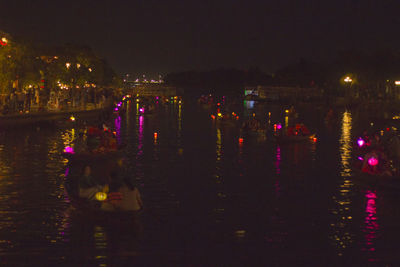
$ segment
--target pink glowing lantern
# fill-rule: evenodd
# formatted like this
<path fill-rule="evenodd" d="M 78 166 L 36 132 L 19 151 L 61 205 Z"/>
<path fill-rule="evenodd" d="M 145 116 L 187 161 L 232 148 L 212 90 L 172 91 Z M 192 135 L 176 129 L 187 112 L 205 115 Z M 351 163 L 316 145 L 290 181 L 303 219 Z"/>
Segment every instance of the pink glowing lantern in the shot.
<path fill-rule="evenodd" d="M 64 152 L 70 154 L 74 154 L 75 153 L 73 148 L 69 146 L 67 146 L 66 148 L 65 146 Z"/>
<path fill-rule="evenodd" d="M 378 165 L 378 159 L 374 157 L 372 157 L 368 159 L 368 164 L 372 166 L 374 166 Z"/>
<path fill-rule="evenodd" d="M 358 160 L 363 161 L 365 160 L 361 157 L 358 157 Z"/>
<path fill-rule="evenodd" d="M 282 126 L 279 122 L 279 124 L 277 124 L 277 128 L 279 131 L 282 127 Z"/>
<path fill-rule="evenodd" d="M 140 108 L 139 110 L 142 114 L 144 112 L 144 108 Z"/>
<path fill-rule="evenodd" d="M 361 138 L 360 137 L 357 141 L 359 147 L 361 147 L 365 145 L 365 141 Z"/>

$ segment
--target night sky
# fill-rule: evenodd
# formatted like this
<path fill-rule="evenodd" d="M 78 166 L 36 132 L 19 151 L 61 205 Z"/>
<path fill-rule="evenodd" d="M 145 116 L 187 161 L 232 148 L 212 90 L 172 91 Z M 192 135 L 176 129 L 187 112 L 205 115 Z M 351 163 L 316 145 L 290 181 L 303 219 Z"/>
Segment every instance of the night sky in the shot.
<path fill-rule="evenodd" d="M 53 44 L 76 43 L 90 46 L 100 55 L 106 58 L 119 73 L 130 73 L 134 75 L 141 73 L 151 74 L 190 70 L 209 70 L 223 67 L 245 69 L 256 65 L 266 72 L 271 72 L 285 65 L 303 58 L 319 60 L 333 55 L 336 51 L 352 48 L 374 49 L 379 48 L 400 48 L 400 5 L 398 0 L 337 0 L 333 1 L 315 0 L 276 0 L 253 1 L 217 0 L 213 1 L 169 0 L 121 0 L 39 1 L 0 0 L 0 29 L 13 35 L 38 42 L 44 42 Z"/>

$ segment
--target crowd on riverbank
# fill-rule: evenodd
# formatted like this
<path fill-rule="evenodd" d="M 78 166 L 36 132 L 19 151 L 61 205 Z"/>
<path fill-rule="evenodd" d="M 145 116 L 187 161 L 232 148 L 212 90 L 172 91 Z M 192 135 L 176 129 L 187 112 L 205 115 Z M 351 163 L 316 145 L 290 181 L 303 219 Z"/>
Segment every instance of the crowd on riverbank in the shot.
<path fill-rule="evenodd" d="M 24 90 L 15 90 L 9 94 L 0 94 L 0 114 L 5 116 L 8 115 L 22 114 L 38 112 L 52 112 L 74 110 L 87 110 L 106 107 L 111 105 L 115 100 L 121 98 L 121 93 L 116 90 L 114 91 L 109 89 L 95 90 L 82 90 L 72 95 L 71 92 L 65 90 L 51 91 L 49 95 L 41 94 L 40 90 L 30 89 Z"/>

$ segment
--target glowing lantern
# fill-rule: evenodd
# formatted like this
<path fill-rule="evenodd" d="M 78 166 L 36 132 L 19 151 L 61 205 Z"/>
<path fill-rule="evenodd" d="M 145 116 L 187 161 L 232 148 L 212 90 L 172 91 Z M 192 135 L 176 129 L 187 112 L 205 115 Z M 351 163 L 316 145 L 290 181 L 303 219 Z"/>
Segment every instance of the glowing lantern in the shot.
<path fill-rule="evenodd" d="M 75 121 L 75 117 L 72 115 L 71 114 L 70 119 L 71 121 Z"/>
<path fill-rule="evenodd" d="M 212 117 L 210 118 L 215 119 L 215 116 L 213 115 L 210 116 Z"/>
<path fill-rule="evenodd" d="M 219 116 L 217 117 L 222 117 L 222 114 L 220 113 L 216 114 Z"/>
<path fill-rule="evenodd" d="M 65 153 L 74 154 L 74 149 L 72 147 L 68 146 L 66 147 L 65 147 L 64 151 Z"/>
<path fill-rule="evenodd" d="M 365 143 L 365 141 L 361 138 L 360 137 L 357 141 L 359 147 L 362 147 Z"/>
<path fill-rule="evenodd" d="M 317 138 L 315 136 L 313 139 L 314 142 L 317 142 Z"/>
<path fill-rule="evenodd" d="M 364 161 L 364 160 L 362 157 L 358 157 L 358 158 L 360 161 Z"/>
<path fill-rule="evenodd" d="M 243 138 L 239 138 L 239 143 L 243 143 L 244 139 L 243 141 Z"/>
<path fill-rule="evenodd" d="M 285 110 L 285 113 L 289 113 L 289 110 Z"/>
<path fill-rule="evenodd" d="M 139 99 L 136 99 L 136 102 L 139 102 Z"/>
<path fill-rule="evenodd" d="M 157 139 L 158 135 L 158 133 L 156 132 L 154 132 L 154 139 Z"/>
<path fill-rule="evenodd" d="M 276 127 L 279 131 L 282 127 L 282 126 L 280 123 L 276 125 Z"/>
<path fill-rule="evenodd" d="M 142 114 L 144 112 L 144 108 L 140 108 L 139 110 Z"/>
<path fill-rule="evenodd" d="M 95 195 L 96 200 L 101 201 L 105 201 L 107 198 L 107 193 L 103 192 L 97 192 Z"/>
<path fill-rule="evenodd" d="M 372 157 L 368 159 L 368 164 L 372 166 L 374 166 L 378 165 L 378 159 L 374 157 Z"/>

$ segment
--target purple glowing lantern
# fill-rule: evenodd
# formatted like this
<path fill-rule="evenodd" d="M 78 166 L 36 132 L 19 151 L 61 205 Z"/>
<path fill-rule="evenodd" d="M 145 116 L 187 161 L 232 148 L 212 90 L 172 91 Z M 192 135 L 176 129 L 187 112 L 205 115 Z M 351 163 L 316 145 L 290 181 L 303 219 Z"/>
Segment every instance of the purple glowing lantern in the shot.
<path fill-rule="evenodd" d="M 357 141 L 359 147 L 361 147 L 365 145 L 365 141 L 361 138 L 360 137 Z"/>
<path fill-rule="evenodd" d="M 64 152 L 70 154 L 74 154 L 75 153 L 73 148 L 69 146 L 67 146 L 66 148 L 65 146 Z"/>

